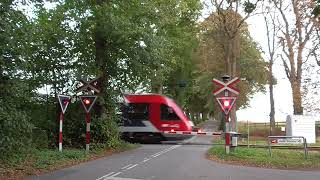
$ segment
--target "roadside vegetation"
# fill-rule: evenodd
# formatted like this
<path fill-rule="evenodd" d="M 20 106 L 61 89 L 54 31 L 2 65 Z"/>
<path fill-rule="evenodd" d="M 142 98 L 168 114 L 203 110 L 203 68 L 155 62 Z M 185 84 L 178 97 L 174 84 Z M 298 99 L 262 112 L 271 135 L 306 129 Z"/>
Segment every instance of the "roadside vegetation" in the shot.
<path fill-rule="evenodd" d="M 249 142 L 247 134 L 248 123 L 238 123 L 239 132 L 243 135 L 238 139 L 238 146 L 232 153 L 231 151 L 229 155 L 225 154 L 224 146 L 225 142 L 223 138 L 218 138 L 213 141 L 214 146 L 208 151 L 208 158 L 215 161 L 232 164 L 247 166 L 251 166 L 269 168 L 292 169 L 320 169 L 320 151 L 308 151 L 308 158 L 306 161 L 304 155 L 303 147 L 299 145 L 298 146 L 294 145 L 296 147 L 302 147 L 299 150 L 295 149 L 290 150 L 285 148 L 281 149 L 272 148 L 272 157 L 270 157 L 268 149 L 268 138 L 270 130 L 269 124 L 265 123 L 249 123 Z M 281 127 L 286 125 L 282 123 L 279 123 L 274 130 L 275 135 L 285 135 L 285 132 L 281 132 Z M 318 136 L 316 140 L 316 144 L 308 144 L 308 147 L 320 147 L 320 137 Z M 249 147 L 250 145 L 259 145 L 260 148 Z M 319 125 L 317 125 L 316 129 L 319 129 Z M 317 133 L 319 135 L 318 130 Z"/>
<path fill-rule="evenodd" d="M 74 165 L 90 160 L 106 156 L 115 153 L 124 151 L 139 147 L 139 145 L 137 144 L 122 143 L 122 144 L 116 147 L 112 148 L 96 147 L 88 153 L 83 149 L 65 149 L 61 152 L 56 150 L 48 149 L 41 149 L 43 150 L 35 149 L 30 149 L 27 153 L 16 154 L 6 161 L 0 164 L 0 179 L 20 179 L 27 175 L 36 175 L 52 170 L 54 170 Z"/>
<path fill-rule="evenodd" d="M 272 157 L 269 156 L 268 149 L 264 148 L 255 148 L 237 147 L 236 150 L 228 155 L 225 154 L 224 146 L 213 146 L 208 152 L 208 158 L 220 162 L 234 164 L 248 166 L 254 166 L 268 168 L 272 168 L 295 169 L 310 169 L 314 168 L 316 169 L 320 169 L 320 152 L 309 152 L 307 161 L 305 160 L 303 151 L 294 150 L 276 149 L 272 149 Z"/>

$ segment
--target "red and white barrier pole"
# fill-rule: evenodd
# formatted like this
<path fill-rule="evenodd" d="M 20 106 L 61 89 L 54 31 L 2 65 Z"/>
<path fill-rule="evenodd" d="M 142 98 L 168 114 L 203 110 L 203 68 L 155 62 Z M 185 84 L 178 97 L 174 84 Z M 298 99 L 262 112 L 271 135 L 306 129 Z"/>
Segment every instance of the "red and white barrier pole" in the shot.
<path fill-rule="evenodd" d="M 64 115 L 62 111 L 60 114 L 59 123 L 60 121 L 59 125 L 60 123 L 59 128 L 59 151 L 62 151 L 62 133 L 63 121 Z"/>
<path fill-rule="evenodd" d="M 229 128 L 230 124 L 229 119 L 229 114 L 225 115 L 226 119 L 225 120 L 225 150 L 226 154 L 229 154 L 230 152 L 230 126 Z"/>
<path fill-rule="evenodd" d="M 91 122 L 90 118 L 90 114 L 88 113 L 86 113 L 86 151 L 89 151 L 90 141 L 90 120 Z"/>
<path fill-rule="evenodd" d="M 230 152 L 230 127 L 229 117 L 229 113 L 225 114 L 225 119 L 226 117 L 225 122 L 225 150 L 226 154 L 229 154 Z M 227 97 L 229 96 L 229 91 L 225 90 L 224 93 L 226 98 Z"/>

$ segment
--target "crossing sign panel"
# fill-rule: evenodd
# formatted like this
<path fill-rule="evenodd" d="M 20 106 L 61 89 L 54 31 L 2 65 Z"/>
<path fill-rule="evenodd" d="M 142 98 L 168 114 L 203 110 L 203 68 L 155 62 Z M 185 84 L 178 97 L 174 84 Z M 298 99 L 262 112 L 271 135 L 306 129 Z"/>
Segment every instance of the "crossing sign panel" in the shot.
<path fill-rule="evenodd" d="M 224 112 L 227 116 L 235 103 L 236 99 L 236 97 L 218 97 L 216 98 L 218 102 L 218 103 L 220 106 L 223 112 Z"/>
<path fill-rule="evenodd" d="M 61 109 L 63 114 L 64 114 L 71 100 L 71 96 L 63 95 L 58 95 L 58 98 Z"/>
<path fill-rule="evenodd" d="M 80 96 L 81 102 L 87 114 L 88 113 L 89 113 L 93 106 L 97 98 L 97 96 L 92 96 L 82 95 L 84 96 Z"/>
<path fill-rule="evenodd" d="M 81 87 L 80 87 L 76 89 L 76 92 L 84 91 L 88 91 L 92 90 L 98 93 L 100 92 L 99 83 L 99 81 L 98 83 L 99 78 L 94 78 L 96 79 L 93 79 L 89 81 L 83 80 L 83 79 L 79 81 L 83 84 Z"/>
<path fill-rule="evenodd" d="M 220 86 L 217 90 L 213 91 L 213 93 L 215 96 L 224 91 L 225 90 L 227 90 L 237 95 L 239 94 L 240 90 L 234 87 L 234 85 L 238 83 L 239 81 L 240 83 L 240 79 L 236 77 L 237 78 L 235 78 L 231 80 L 226 83 L 223 82 L 219 80 L 215 79 L 212 80 L 212 82 L 216 84 L 218 86 Z"/>

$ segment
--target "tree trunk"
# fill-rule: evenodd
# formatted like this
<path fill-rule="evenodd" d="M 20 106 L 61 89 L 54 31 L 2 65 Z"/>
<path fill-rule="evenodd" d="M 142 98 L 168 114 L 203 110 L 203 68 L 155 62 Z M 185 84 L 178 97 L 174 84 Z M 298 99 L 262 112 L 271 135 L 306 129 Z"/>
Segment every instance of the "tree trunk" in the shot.
<path fill-rule="evenodd" d="M 292 81 L 294 82 L 291 82 L 293 98 L 293 103 L 294 115 L 301 115 L 303 114 L 302 99 L 301 95 L 301 91 L 300 86 L 302 85 L 298 82 L 296 81 Z"/>
<path fill-rule="evenodd" d="M 269 113 L 270 119 L 270 135 L 276 135 L 274 134 L 275 132 L 275 113 L 274 100 L 273 89 L 273 85 L 271 84 L 269 84 L 270 96 L 270 115 Z"/>
<path fill-rule="evenodd" d="M 106 46 L 107 46 L 103 36 L 103 32 L 99 31 L 100 23 L 96 21 L 96 28 L 94 33 L 95 49 L 95 61 L 97 69 L 98 69 L 99 83 L 100 88 L 99 99 L 98 103 L 96 104 L 97 108 L 97 113 L 100 118 L 102 114 L 107 112 L 106 101 L 108 97 L 106 87 L 108 87 L 108 76 L 106 73 L 106 61 L 107 57 L 106 50 Z"/>
<path fill-rule="evenodd" d="M 269 92 L 270 98 L 270 115 L 269 113 L 270 119 L 270 130 L 269 134 L 272 135 L 276 135 L 274 134 L 275 132 L 275 111 L 274 100 L 273 83 L 273 64 L 271 61 L 269 64 L 269 77 L 268 75 L 269 83 L 269 88 L 270 94 Z"/>

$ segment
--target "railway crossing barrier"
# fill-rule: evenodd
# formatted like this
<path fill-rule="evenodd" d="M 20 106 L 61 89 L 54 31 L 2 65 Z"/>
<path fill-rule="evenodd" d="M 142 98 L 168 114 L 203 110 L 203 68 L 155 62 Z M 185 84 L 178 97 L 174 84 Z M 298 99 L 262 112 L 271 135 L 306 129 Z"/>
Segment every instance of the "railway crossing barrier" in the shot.
<path fill-rule="evenodd" d="M 200 130 L 196 131 L 176 131 L 173 130 L 169 131 L 163 131 L 164 134 L 174 134 L 183 135 L 200 136 L 226 136 L 224 135 L 229 134 L 230 136 L 230 140 L 231 144 L 230 145 L 234 147 L 237 146 L 237 138 L 234 138 L 241 135 L 241 133 L 233 132 L 204 132 Z"/>

